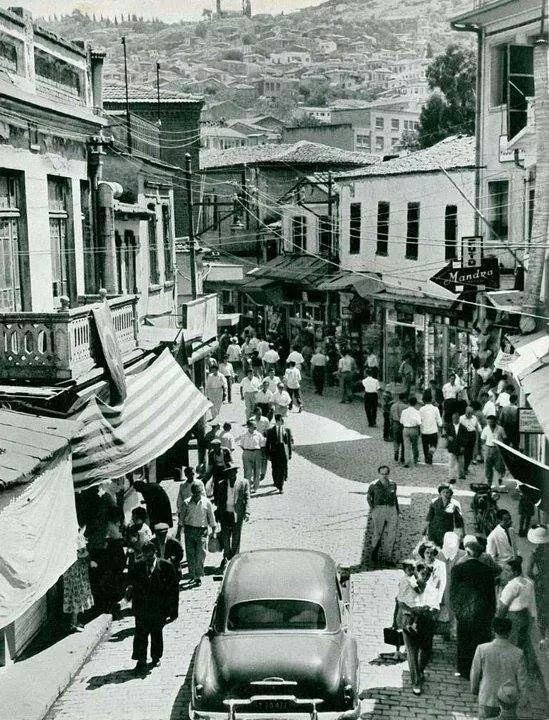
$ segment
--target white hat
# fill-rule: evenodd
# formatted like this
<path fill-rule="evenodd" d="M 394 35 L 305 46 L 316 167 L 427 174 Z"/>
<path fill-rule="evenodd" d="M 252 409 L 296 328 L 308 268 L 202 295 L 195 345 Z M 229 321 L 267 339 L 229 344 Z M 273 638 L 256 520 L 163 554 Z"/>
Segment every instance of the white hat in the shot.
<path fill-rule="evenodd" d="M 527 534 L 527 538 L 530 543 L 538 545 L 545 544 L 549 542 L 549 534 L 547 526 L 538 526 L 530 529 Z"/>

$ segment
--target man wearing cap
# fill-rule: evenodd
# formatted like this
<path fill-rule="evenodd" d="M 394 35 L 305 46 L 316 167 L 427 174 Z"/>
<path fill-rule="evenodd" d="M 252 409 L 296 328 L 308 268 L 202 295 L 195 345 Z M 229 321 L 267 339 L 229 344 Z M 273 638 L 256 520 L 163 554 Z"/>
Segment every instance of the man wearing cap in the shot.
<path fill-rule="evenodd" d="M 204 575 L 204 562 L 206 555 L 208 528 L 215 534 L 217 525 L 212 504 L 206 497 L 203 482 L 196 480 L 192 482 L 191 497 L 185 500 L 181 516 L 184 533 L 185 547 L 191 586 L 199 586 Z"/>
<path fill-rule="evenodd" d="M 219 569 L 222 570 L 230 559 L 240 551 L 241 536 L 243 523 L 249 519 L 249 512 L 250 490 L 248 480 L 237 477 L 238 468 L 236 464 L 232 464 L 224 470 L 222 478 L 214 490 L 214 500 L 216 507 L 216 515 L 220 525 L 220 538 L 223 549 L 223 558 Z"/>
<path fill-rule="evenodd" d="M 154 536 L 152 540 L 155 547 L 156 554 L 159 559 L 169 560 L 175 568 L 178 579 L 181 575 L 180 565 L 183 559 L 183 550 L 179 541 L 173 537 L 168 536 L 169 526 L 165 523 L 160 522 L 154 526 Z"/>
<path fill-rule="evenodd" d="M 244 477 L 249 481 L 252 494 L 258 490 L 261 478 L 263 463 L 263 455 L 262 450 L 265 445 L 265 437 L 257 430 L 257 426 L 254 419 L 249 419 L 247 423 L 247 431 L 237 439 L 242 449 L 242 454 Z"/>
<path fill-rule="evenodd" d="M 284 385 L 280 380 L 277 385 L 277 390 L 273 395 L 274 411 L 275 415 L 278 414 L 285 418 L 288 415 L 289 409 L 292 402 L 291 397 Z"/>
<path fill-rule="evenodd" d="M 508 640 L 512 625 L 510 620 L 506 618 L 495 618 L 492 626 L 495 637 L 492 641 L 481 644 L 476 649 L 471 669 L 471 691 L 474 695 L 478 695 L 479 709 L 479 720 L 484 720 L 490 718 L 517 718 L 516 710 L 520 697 L 525 695 L 527 682 L 527 675 L 523 652 Z"/>
<path fill-rule="evenodd" d="M 288 475 L 288 460 L 291 459 L 292 453 L 293 438 L 290 429 L 284 427 L 284 420 L 281 414 L 275 414 L 275 425 L 267 430 L 266 435 L 266 455 L 271 462 L 273 483 L 280 494 L 283 493 L 283 487 Z"/>

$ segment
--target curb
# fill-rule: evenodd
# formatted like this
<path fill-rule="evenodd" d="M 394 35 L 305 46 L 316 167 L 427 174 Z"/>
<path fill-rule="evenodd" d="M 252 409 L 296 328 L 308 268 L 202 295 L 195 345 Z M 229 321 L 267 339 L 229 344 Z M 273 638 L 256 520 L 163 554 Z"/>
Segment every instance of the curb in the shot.
<path fill-rule="evenodd" d="M 5 673 L 0 676 L 2 703 L 3 708 L 10 720 L 44 720 L 57 700 L 80 670 L 88 658 L 109 630 L 112 623 L 111 614 L 102 614 L 89 623 L 82 633 L 71 634 L 39 653 L 6 669 Z"/>

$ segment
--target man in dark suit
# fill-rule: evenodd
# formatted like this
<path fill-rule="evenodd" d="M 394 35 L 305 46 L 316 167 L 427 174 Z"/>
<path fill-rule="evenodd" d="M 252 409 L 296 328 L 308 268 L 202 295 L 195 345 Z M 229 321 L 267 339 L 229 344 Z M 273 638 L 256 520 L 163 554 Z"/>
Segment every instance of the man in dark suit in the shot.
<path fill-rule="evenodd" d="M 221 478 L 214 486 L 214 502 L 216 506 L 216 516 L 221 528 L 221 541 L 223 549 L 223 556 L 220 566 L 220 571 L 224 568 L 227 562 L 240 551 L 242 524 L 249 519 L 250 489 L 248 480 L 244 478 L 237 478 L 238 467 L 232 464 L 224 470 Z"/>
<path fill-rule="evenodd" d="M 137 661 L 135 671 L 138 675 L 146 670 L 147 651 L 149 634 L 151 639 L 151 657 L 153 666 L 158 666 L 163 653 L 163 628 L 166 623 L 175 620 L 178 615 L 178 581 L 173 565 L 169 561 L 157 558 L 155 551 L 155 544 L 148 542 L 142 547 L 143 559 L 136 562 L 131 572 L 127 594 L 132 598 L 132 606 L 135 619 L 135 629 L 132 658 Z"/>
<path fill-rule="evenodd" d="M 284 420 L 281 414 L 275 414 L 275 425 L 268 430 L 266 434 L 266 453 L 271 462 L 273 481 L 274 486 L 278 489 L 279 493 L 283 492 L 284 483 L 287 479 L 288 469 L 288 460 L 291 459 L 292 453 L 293 438 L 289 428 L 284 427 Z"/>
<path fill-rule="evenodd" d="M 169 560 L 175 568 L 178 579 L 181 576 L 180 565 L 183 558 L 183 550 L 179 541 L 173 537 L 168 536 L 168 532 L 169 528 L 167 523 L 157 523 L 154 527 L 154 536 L 152 541 L 155 546 L 156 555 L 160 559 Z"/>
<path fill-rule="evenodd" d="M 464 465 L 464 447 L 467 440 L 466 436 L 467 434 L 466 428 L 460 423 L 460 416 L 458 412 L 454 412 L 451 417 L 451 421 L 446 425 L 445 432 L 447 440 L 447 448 L 449 455 L 449 483 L 454 484 L 456 480 L 465 478 Z"/>

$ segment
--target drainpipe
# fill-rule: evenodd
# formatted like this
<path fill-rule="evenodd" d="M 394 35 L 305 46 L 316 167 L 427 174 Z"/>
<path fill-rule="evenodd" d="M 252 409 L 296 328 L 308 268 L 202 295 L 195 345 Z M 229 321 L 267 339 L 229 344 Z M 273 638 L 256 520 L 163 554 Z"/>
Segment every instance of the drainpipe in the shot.
<path fill-rule="evenodd" d="M 122 186 L 117 183 L 102 181 L 98 182 L 97 198 L 97 235 L 102 252 L 103 266 L 103 286 L 109 294 L 118 294 L 116 265 L 117 261 L 116 254 L 114 214 L 114 199 L 122 194 L 123 190 Z"/>

